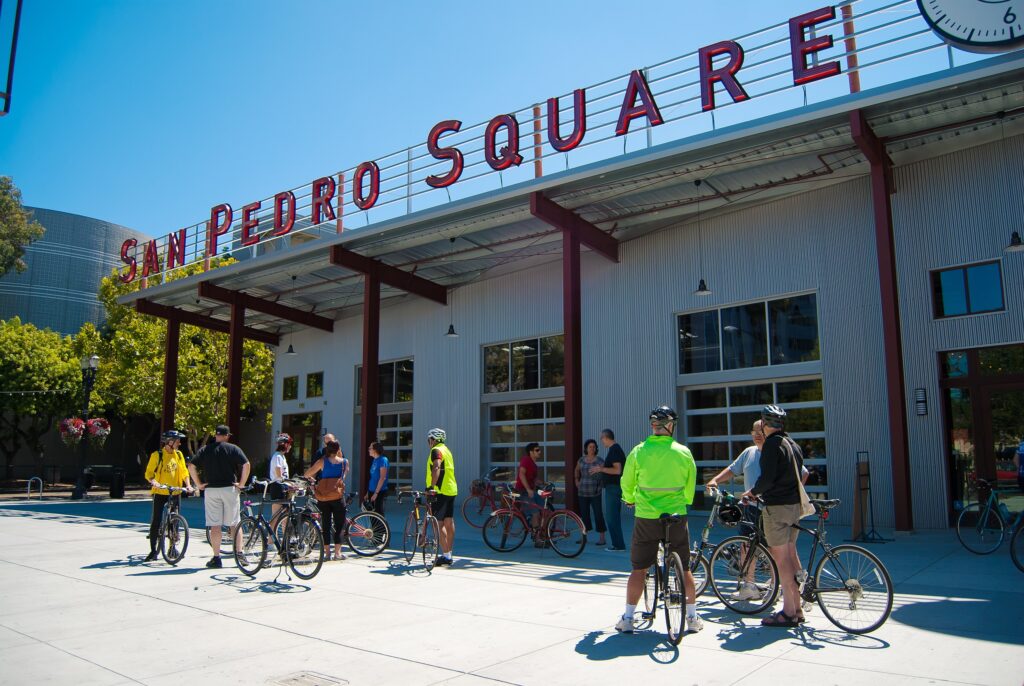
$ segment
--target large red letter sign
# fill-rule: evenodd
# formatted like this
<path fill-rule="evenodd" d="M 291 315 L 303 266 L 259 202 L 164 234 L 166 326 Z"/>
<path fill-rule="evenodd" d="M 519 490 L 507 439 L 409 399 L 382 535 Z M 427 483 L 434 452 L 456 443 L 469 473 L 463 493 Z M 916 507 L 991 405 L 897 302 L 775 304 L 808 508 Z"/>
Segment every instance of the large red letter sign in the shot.
<path fill-rule="evenodd" d="M 222 204 L 212 208 L 210 220 L 207 226 L 207 257 L 212 257 L 217 254 L 218 238 L 227 232 L 232 222 L 233 214 L 231 206 L 227 204 Z"/>
<path fill-rule="evenodd" d="M 742 66 L 744 55 L 742 47 L 734 41 L 723 41 L 703 47 L 699 51 L 699 61 L 702 108 L 705 112 L 715 108 L 714 82 L 719 82 L 723 85 L 732 98 L 734 102 L 744 101 L 749 97 L 734 76 Z M 718 68 L 714 68 L 713 63 L 714 58 L 727 53 L 729 57 L 728 63 Z"/>
<path fill-rule="evenodd" d="M 554 150 L 561 152 L 566 152 L 575 148 L 581 143 L 586 131 L 586 102 L 584 89 L 576 89 L 573 94 L 574 105 L 573 112 L 573 129 L 568 138 L 562 138 L 560 134 L 559 99 L 550 97 L 547 101 L 547 126 L 549 143 Z"/>
<path fill-rule="evenodd" d="M 333 208 L 331 204 L 335 191 L 335 181 L 330 177 L 323 177 L 314 181 L 312 185 L 312 200 L 311 209 L 312 225 L 317 225 L 323 221 L 323 214 L 329 220 L 335 220 L 336 216 Z"/>
<path fill-rule="evenodd" d="M 805 30 L 809 27 L 835 18 L 835 7 L 827 6 L 822 8 L 790 19 L 789 24 L 793 78 L 794 85 L 800 85 L 839 74 L 841 69 L 838 61 L 832 61 L 808 68 L 807 63 L 808 56 L 815 52 L 828 49 L 833 46 L 833 38 L 831 34 L 817 37 L 811 40 L 805 40 Z"/>
<path fill-rule="evenodd" d="M 368 161 L 360 164 L 355 170 L 353 178 L 353 202 L 360 210 L 366 210 L 374 206 L 379 196 L 380 182 L 380 170 L 378 165 L 372 161 Z M 370 187 L 369 191 L 364 193 L 364 187 L 363 178 L 366 174 L 370 174 Z"/>
<path fill-rule="evenodd" d="M 288 234 L 292 229 L 294 225 L 296 217 L 296 199 L 294 195 L 291 191 L 284 191 L 275 195 L 274 202 L 274 229 L 270 236 L 282 236 Z M 283 207 L 286 202 L 288 205 L 288 214 L 287 219 L 284 219 L 284 209 Z"/>
<path fill-rule="evenodd" d="M 441 135 L 446 132 L 458 132 L 463 124 L 459 120 L 445 120 L 435 125 L 428 134 L 427 143 L 428 150 L 433 157 L 440 160 L 448 159 L 452 160 L 452 169 L 444 175 L 431 175 L 426 177 L 426 183 L 435 188 L 443 188 L 456 182 L 460 177 L 464 167 L 463 153 L 457 148 L 453 147 L 441 148 L 437 145 Z"/>
<path fill-rule="evenodd" d="M 120 281 L 124 283 L 128 283 L 134 280 L 137 269 L 137 265 L 136 258 L 128 253 L 133 252 L 137 244 L 137 240 L 133 238 L 129 238 L 123 242 L 121 250 L 121 259 L 129 268 L 126 273 L 122 273 L 119 277 Z"/>
<path fill-rule="evenodd" d="M 160 272 L 159 254 L 157 248 L 156 240 L 152 240 L 146 243 L 142 276 L 147 277 L 151 274 Z"/>
<path fill-rule="evenodd" d="M 166 268 L 169 270 L 177 266 L 183 267 L 185 263 L 185 251 L 186 229 L 182 229 L 175 233 L 168 234 L 167 241 L 167 263 Z"/>
<path fill-rule="evenodd" d="M 484 135 L 485 149 L 485 159 L 492 169 L 500 171 L 514 165 L 519 166 L 524 159 L 519 153 L 519 128 L 518 123 L 514 116 L 509 114 L 503 114 L 493 118 L 486 127 Z M 496 154 L 497 145 L 496 140 L 498 130 L 503 127 L 507 129 L 507 145 L 501 148 L 500 153 Z"/>
<path fill-rule="evenodd" d="M 252 230 L 258 227 L 259 221 L 257 214 L 261 206 L 261 202 L 257 201 L 246 205 L 242 209 L 242 220 L 240 226 L 241 235 L 240 240 L 242 246 L 248 246 L 253 245 L 259 242 L 260 238 L 259 234 L 251 234 Z"/>
<path fill-rule="evenodd" d="M 661 125 L 663 121 L 645 78 L 639 70 L 633 70 L 630 75 L 616 130 L 616 135 L 622 135 L 627 134 L 631 120 L 643 116 L 647 117 L 651 126 Z M 642 105 L 635 105 L 638 94 L 642 102 Z"/>

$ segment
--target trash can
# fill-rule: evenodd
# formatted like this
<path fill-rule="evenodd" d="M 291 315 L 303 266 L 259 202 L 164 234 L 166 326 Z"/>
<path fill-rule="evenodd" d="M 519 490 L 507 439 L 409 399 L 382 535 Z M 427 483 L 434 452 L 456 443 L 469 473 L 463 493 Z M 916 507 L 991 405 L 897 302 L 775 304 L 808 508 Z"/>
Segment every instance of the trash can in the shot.
<path fill-rule="evenodd" d="M 125 495 L 125 469 L 116 467 L 111 470 L 110 489 L 110 499 L 123 499 Z"/>

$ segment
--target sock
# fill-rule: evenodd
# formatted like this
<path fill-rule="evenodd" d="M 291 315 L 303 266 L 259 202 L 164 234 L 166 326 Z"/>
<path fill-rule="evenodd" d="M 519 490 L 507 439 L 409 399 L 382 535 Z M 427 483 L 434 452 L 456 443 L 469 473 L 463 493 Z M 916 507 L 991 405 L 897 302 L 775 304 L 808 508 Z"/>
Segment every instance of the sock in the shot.
<path fill-rule="evenodd" d="M 623 614 L 623 618 L 627 619 L 632 620 L 634 616 L 636 605 L 625 604 L 625 610 Z"/>
<path fill-rule="evenodd" d="M 443 557 L 444 557 L 449 560 L 452 560 L 452 553 L 450 550 L 449 552 L 443 553 Z"/>
<path fill-rule="evenodd" d="M 686 604 L 686 618 L 692 618 L 696 617 L 696 603 L 692 604 Z"/>

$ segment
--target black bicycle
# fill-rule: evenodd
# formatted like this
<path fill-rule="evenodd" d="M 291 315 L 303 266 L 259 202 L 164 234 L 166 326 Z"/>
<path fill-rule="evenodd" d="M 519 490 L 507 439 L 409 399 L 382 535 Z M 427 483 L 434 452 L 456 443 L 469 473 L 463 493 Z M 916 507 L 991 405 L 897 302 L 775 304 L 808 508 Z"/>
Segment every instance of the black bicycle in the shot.
<path fill-rule="evenodd" d="M 187 520 L 180 513 L 180 493 L 192 490 L 190 489 L 159 484 L 155 487 L 168 490 L 171 495 L 165 502 L 162 513 L 158 532 L 159 550 L 162 556 L 167 563 L 173 566 L 183 559 L 187 550 L 189 539 L 189 526 Z"/>
<path fill-rule="evenodd" d="M 398 503 L 401 503 L 404 497 L 410 497 L 413 501 L 413 506 L 406 520 L 403 533 L 403 552 L 407 563 L 411 563 L 418 550 L 422 552 L 422 563 L 425 570 L 430 572 L 436 564 L 440 549 L 439 536 L 439 524 L 431 509 L 430 499 L 431 493 L 412 490 L 403 490 L 398 493 Z"/>
<path fill-rule="evenodd" d="M 317 513 L 307 506 L 295 506 L 294 499 L 310 489 L 310 482 L 302 477 L 283 481 L 288 498 L 280 503 L 281 507 L 268 521 L 264 516 L 267 489 L 271 481 L 252 481 L 253 485 L 263 487 L 263 498 L 255 517 L 248 515 L 241 517 L 234 541 L 235 546 L 234 555 L 239 569 L 248 576 L 253 576 L 266 565 L 269 542 L 273 542 L 283 565 L 287 564 L 299 579 L 312 579 L 321 570 L 325 554 L 325 547 Z"/>
<path fill-rule="evenodd" d="M 662 540 L 659 544 L 658 559 L 648 570 L 643 591 L 643 601 L 645 610 L 641 615 L 643 619 L 652 623 L 656 617 L 658 602 L 663 606 L 666 621 L 668 637 L 672 644 L 678 645 L 684 633 L 685 607 L 686 602 L 684 576 L 684 567 L 678 554 L 674 551 L 666 555 L 670 527 L 677 524 L 685 524 L 684 516 L 675 514 L 661 514 L 660 519 L 663 526 Z"/>

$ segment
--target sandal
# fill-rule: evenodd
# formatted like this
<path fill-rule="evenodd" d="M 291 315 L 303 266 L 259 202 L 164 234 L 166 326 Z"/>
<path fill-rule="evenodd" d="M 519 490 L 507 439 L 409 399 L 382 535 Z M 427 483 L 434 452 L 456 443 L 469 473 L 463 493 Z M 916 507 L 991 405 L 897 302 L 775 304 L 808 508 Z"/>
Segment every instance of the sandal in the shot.
<path fill-rule="evenodd" d="M 781 610 L 762 619 L 761 626 L 772 627 L 793 628 L 799 625 L 799 617 L 790 617 Z"/>

